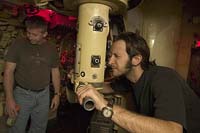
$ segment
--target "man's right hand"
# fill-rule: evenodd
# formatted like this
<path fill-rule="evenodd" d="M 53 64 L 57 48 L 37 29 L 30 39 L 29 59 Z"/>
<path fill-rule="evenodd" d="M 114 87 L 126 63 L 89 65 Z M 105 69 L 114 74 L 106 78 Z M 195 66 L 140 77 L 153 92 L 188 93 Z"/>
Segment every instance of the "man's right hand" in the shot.
<path fill-rule="evenodd" d="M 77 92 L 76 93 L 78 97 L 80 104 L 83 104 L 83 99 L 87 97 L 91 98 L 94 102 L 95 104 L 96 109 L 100 111 L 103 110 L 101 109 L 107 105 L 107 101 L 104 99 L 103 95 L 98 92 L 92 85 L 88 84 L 89 85 L 86 85 L 82 87 L 78 88 Z"/>
<path fill-rule="evenodd" d="M 15 117 L 17 116 L 19 108 L 14 99 L 6 99 L 6 104 L 5 111 L 9 116 L 10 117 L 14 118 Z"/>

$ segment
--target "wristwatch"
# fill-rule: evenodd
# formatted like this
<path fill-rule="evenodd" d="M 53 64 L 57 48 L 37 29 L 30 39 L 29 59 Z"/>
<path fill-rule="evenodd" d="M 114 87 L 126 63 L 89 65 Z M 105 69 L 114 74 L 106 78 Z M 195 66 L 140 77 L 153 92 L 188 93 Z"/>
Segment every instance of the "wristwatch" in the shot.
<path fill-rule="evenodd" d="M 110 118 L 111 120 L 113 113 L 113 101 L 109 101 L 107 105 L 108 106 L 103 107 L 101 112 L 104 117 L 106 118 Z"/>
<path fill-rule="evenodd" d="M 61 93 L 57 92 L 59 93 L 55 92 L 57 93 L 54 93 L 54 97 L 56 95 L 61 96 Z"/>

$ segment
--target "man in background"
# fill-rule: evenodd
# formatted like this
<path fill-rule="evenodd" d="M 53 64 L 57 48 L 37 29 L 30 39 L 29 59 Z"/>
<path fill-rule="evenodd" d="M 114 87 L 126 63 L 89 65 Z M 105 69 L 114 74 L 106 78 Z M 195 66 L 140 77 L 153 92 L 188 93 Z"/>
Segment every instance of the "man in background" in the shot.
<path fill-rule="evenodd" d="M 16 119 L 15 123 L 9 130 L 10 133 L 24 133 L 30 115 L 31 119 L 31 123 L 30 127 L 29 132 L 34 133 L 45 133 L 48 120 L 49 104 L 50 101 L 49 96 L 49 89 L 50 79 L 52 76 L 52 82 L 55 89 L 54 96 L 50 107 L 54 111 L 56 110 L 59 104 L 60 88 L 59 58 L 56 48 L 54 45 L 48 43 L 46 39 L 48 25 L 44 18 L 37 16 L 32 16 L 27 19 L 25 23 L 26 27 L 26 37 L 22 37 L 15 40 L 8 49 L 8 50 L 5 54 L 5 59 L 4 82 L 4 86 L 6 97 L 6 111 L 10 117 Z M 19 106 L 20 108 L 19 112 L 17 111 L 16 106 Z"/>

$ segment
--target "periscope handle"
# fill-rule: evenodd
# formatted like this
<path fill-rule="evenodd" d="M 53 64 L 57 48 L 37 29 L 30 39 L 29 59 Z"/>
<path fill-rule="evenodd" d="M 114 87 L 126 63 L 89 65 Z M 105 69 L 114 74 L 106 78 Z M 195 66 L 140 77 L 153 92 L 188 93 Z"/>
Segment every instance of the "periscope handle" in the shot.
<path fill-rule="evenodd" d="M 95 104 L 93 100 L 94 99 L 89 98 L 91 97 L 86 97 L 83 99 L 83 102 L 82 106 L 83 106 L 85 110 L 90 111 L 94 110 L 95 108 Z"/>

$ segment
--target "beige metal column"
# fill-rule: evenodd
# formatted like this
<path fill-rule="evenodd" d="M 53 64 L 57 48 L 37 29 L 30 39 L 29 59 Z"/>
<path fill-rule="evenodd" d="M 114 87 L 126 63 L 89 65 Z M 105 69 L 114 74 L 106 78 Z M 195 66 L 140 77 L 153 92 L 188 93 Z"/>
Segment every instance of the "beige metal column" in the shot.
<path fill-rule="evenodd" d="M 76 57 L 74 81 L 75 85 L 75 90 L 76 92 L 78 88 L 83 85 L 90 84 L 92 85 L 98 90 L 103 88 L 104 79 L 105 61 L 106 50 L 107 38 L 109 31 L 109 13 L 121 13 L 126 11 L 127 4 L 127 0 L 81 0 L 76 2 L 71 4 L 74 5 L 78 4 L 78 31 L 77 40 Z M 83 106 L 85 109 L 89 111 L 94 109 L 94 104 L 92 99 L 88 98 L 84 99 Z M 69 6 L 66 7 L 70 8 Z"/>
<path fill-rule="evenodd" d="M 93 85 L 97 88 L 101 89 L 104 81 L 105 56 L 106 52 L 106 46 L 107 38 L 109 31 L 109 26 L 108 19 L 109 11 L 110 7 L 106 5 L 94 3 L 87 3 L 79 6 L 78 26 L 77 45 L 76 55 L 75 82 L 76 86 L 80 85 L 81 84 L 86 84 L 88 83 Z"/>

